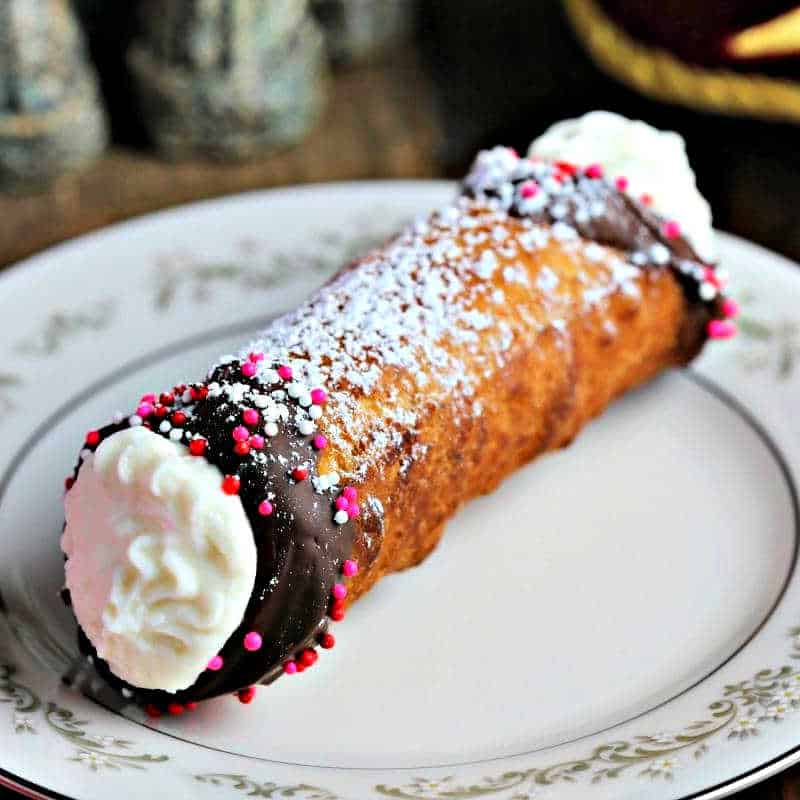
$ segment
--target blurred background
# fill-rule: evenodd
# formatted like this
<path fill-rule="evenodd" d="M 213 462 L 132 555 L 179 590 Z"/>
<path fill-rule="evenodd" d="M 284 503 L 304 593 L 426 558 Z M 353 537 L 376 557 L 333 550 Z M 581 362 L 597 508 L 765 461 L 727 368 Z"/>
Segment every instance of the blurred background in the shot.
<path fill-rule="evenodd" d="M 55 242 L 131 216 L 188 201 L 249 189 L 315 181 L 379 178 L 459 177 L 480 146 L 504 142 L 521 150 L 552 121 L 605 107 L 684 134 L 701 190 L 713 204 L 716 225 L 800 259 L 800 4 L 775 0 L 661 0 L 659 4 L 637 0 L 301 0 L 0 0 L 0 264 L 7 264 Z"/>

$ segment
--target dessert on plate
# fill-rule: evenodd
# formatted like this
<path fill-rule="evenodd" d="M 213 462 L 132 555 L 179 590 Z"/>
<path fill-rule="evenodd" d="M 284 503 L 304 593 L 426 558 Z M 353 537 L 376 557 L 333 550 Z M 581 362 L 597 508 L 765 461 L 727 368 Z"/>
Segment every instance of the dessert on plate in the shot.
<path fill-rule="evenodd" d="M 418 564 L 437 544 L 448 520 L 462 503 L 497 486 L 504 477 L 542 452 L 564 446 L 617 396 L 672 366 L 686 365 L 710 338 L 727 338 L 735 332 L 736 304 L 722 294 L 726 276 L 714 265 L 710 210 L 698 192 L 680 138 L 602 111 L 558 124 L 533 143 L 526 157 L 502 146 L 479 154 L 451 204 L 410 225 L 379 249 L 346 267 L 298 309 L 276 319 L 239 353 L 221 358 L 203 378 L 144 395 L 127 413 L 88 433 L 76 470 L 67 480 L 63 538 L 67 596 L 79 625 L 81 648 L 108 682 L 151 714 L 182 713 L 204 699 L 231 693 L 247 704 L 259 685 L 309 669 L 335 641 L 331 625 L 382 576 Z"/>

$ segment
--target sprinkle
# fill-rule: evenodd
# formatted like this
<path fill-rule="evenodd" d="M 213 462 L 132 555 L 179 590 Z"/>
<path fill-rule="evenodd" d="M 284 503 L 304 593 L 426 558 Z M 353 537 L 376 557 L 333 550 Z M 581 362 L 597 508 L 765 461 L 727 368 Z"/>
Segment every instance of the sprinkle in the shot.
<path fill-rule="evenodd" d="M 253 362 L 249 361 L 242 364 L 241 369 L 242 375 L 246 377 L 251 378 L 255 376 L 257 371 L 257 365 Z"/>
<path fill-rule="evenodd" d="M 312 398 L 310 392 L 305 392 L 298 397 L 298 402 L 301 407 L 306 408 L 312 405 Z"/>
<path fill-rule="evenodd" d="M 256 687 L 250 685 L 249 687 L 242 689 L 237 692 L 237 696 L 239 700 L 242 704 L 248 704 L 252 702 L 256 695 Z"/>
<path fill-rule="evenodd" d="M 334 647 L 335 643 L 335 638 L 333 634 L 327 632 L 319 639 L 320 646 L 324 649 L 330 649 Z"/>
<path fill-rule="evenodd" d="M 192 456 L 203 456 L 207 446 L 207 440 L 202 437 L 198 437 L 191 440 L 189 444 L 189 450 Z"/>
<path fill-rule="evenodd" d="M 342 489 L 342 494 L 348 501 L 352 502 L 357 501 L 358 493 L 355 487 L 351 486 L 347 486 Z"/>
<path fill-rule="evenodd" d="M 309 416 L 313 420 L 318 420 L 322 415 L 322 410 L 320 406 L 316 405 L 312 405 L 307 412 Z"/>
<path fill-rule="evenodd" d="M 248 356 L 248 361 L 256 363 L 264 360 L 264 353 L 260 352 L 250 352 Z"/>
<path fill-rule="evenodd" d="M 349 516 L 347 510 L 338 510 L 334 516 L 334 523 L 341 525 L 345 523 L 349 520 Z"/>
<path fill-rule="evenodd" d="M 227 475 L 223 478 L 221 489 L 222 487 L 223 492 L 229 495 L 233 495 L 238 494 L 240 487 L 240 479 L 238 475 Z"/>
<path fill-rule="evenodd" d="M 314 437 L 313 442 L 313 446 L 318 450 L 322 450 L 326 448 L 328 444 L 327 438 L 323 434 L 319 434 Z"/>
<path fill-rule="evenodd" d="M 224 662 L 222 656 L 216 655 L 209 661 L 207 665 L 207 669 L 211 671 L 218 671 L 223 668 Z"/>
<path fill-rule="evenodd" d="M 194 701 L 190 701 L 185 704 L 185 708 L 186 710 L 191 712 L 197 709 L 198 705 L 198 703 Z"/>
<path fill-rule="evenodd" d="M 159 397 L 159 403 L 164 406 L 170 406 L 174 404 L 174 398 L 173 394 L 169 393 L 162 393 Z"/>
<path fill-rule="evenodd" d="M 699 296 L 702 300 L 707 301 L 713 300 L 717 294 L 717 287 L 712 283 L 705 281 L 700 284 L 698 291 Z"/>
<path fill-rule="evenodd" d="M 736 326 L 732 321 L 728 320 L 713 319 L 708 324 L 707 331 L 710 338 L 715 339 L 728 339 L 734 336 L 736 332 Z"/>
<path fill-rule="evenodd" d="M 303 467 L 295 467 L 292 471 L 292 477 L 297 481 L 302 481 L 307 478 L 309 473 L 307 468 Z"/>
<path fill-rule="evenodd" d="M 175 411 L 171 416 L 171 420 L 173 425 L 180 426 L 184 424 L 187 420 L 187 416 L 184 412 L 180 411 Z"/>
<path fill-rule="evenodd" d="M 146 393 L 141 397 L 140 402 L 145 403 L 155 403 L 156 399 L 156 395 L 153 393 Z"/>
<path fill-rule="evenodd" d="M 285 381 L 291 380 L 293 373 L 292 368 L 287 365 L 282 365 L 278 368 L 277 372 L 280 378 Z"/>
<path fill-rule="evenodd" d="M 240 456 L 245 456 L 249 454 L 251 449 L 249 443 L 245 441 L 239 441 L 235 444 L 233 449 L 236 454 Z"/>
<path fill-rule="evenodd" d="M 665 237 L 669 239 L 675 239 L 680 237 L 681 233 L 681 225 L 676 221 L 670 220 L 665 222 L 662 228 L 662 232 Z"/>
<path fill-rule="evenodd" d="M 263 500 L 258 507 L 258 512 L 263 516 L 270 516 L 273 512 L 274 508 L 272 503 L 268 500 Z"/>
<path fill-rule="evenodd" d="M 651 206 L 653 203 L 653 196 L 647 193 L 640 194 L 640 201 L 643 205 L 647 206 Z"/>
<path fill-rule="evenodd" d="M 342 510 L 347 510 L 350 504 L 350 502 L 344 495 L 340 495 L 335 501 L 335 505 L 337 509 Z"/>
<path fill-rule="evenodd" d="M 143 418 L 150 416 L 154 412 L 154 407 L 151 403 L 147 402 L 141 402 L 137 408 L 137 414 Z"/>
<path fill-rule="evenodd" d="M 302 652 L 300 656 L 300 662 L 303 666 L 308 667 L 312 666 L 318 659 L 318 655 L 314 649 L 310 648 L 305 648 Z"/>
<path fill-rule="evenodd" d="M 176 716 L 180 715 L 184 713 L 185 709 L 183 705 L 178 703 L 170 703 L 167 708 L 169 714 Z"/>
<path fill-rule="evenodd" d="M 629 181 L 627 177 L 620 176 L 615 179 L 615 186 L 618 191 L 622 192 L 626 191 L 629 185 Z"/>
<path fill-rule="evenodd" d="M 130 427 L 136 427 L 142 425 L 143 419 L 137 415 L 131 415 L 128 419 L 128 423 Z"/>
<path fill-rule="evenodd" d="M 100 432 L 96 430 L 90 430 L 86 435 L 85 441 L 88 445 L 93 446 L 99 444 L 101 437 Z"/>
<path fill-rule="evenodd" d="M 360 506 L 356 503 L 351 503 L 346 510 L 350 519 L 355 518 L 360 515 Z"/>
<path fill-rule="evenodd" d="M 173 441 L 180 441 L 183 437 L 184 431 L 179 428 L 173 428 L 169 434 L 169 438 Z"/>
<path fill-rule="evenodd" d="M 144 710 L 147 716 L 154 719 L 162 716 L 162 711 L 152 704 L 147 704 L 144 706 Z"/>
<path fill-rule="evenodd" d="M 269 437 L 275 437 L 278 433 L 278 425 L 274 422 L 268 422 L 264 427 L 264 433 Z"/>
<path fill-rule="evenodd" d="M 310 435 L 314 432 L 315 428 L 313 421 L 306 419 L 299 421 L 297 426 L 298 430 L 301 435 Z"/>
<path fill-rule="evenodd" d="M 585 168 L 584 174 L 591 179 L 598 179 L 602 178 L 604 174 L 604 170 L 602 166 L 598 163 L 594 163 Z"/>
<path fill-rule="evenodd" d="M 344 561 L 342 568 L 342 573 L 347 577 L 352 577 L 358 574 L 359 569 L 356 560 L 348 559 Z"/>
<path fill-rule="evenodd" d="M 297 673 L 297 664 L 293 661 L 289 661 L 284 664 L 283 670 L 285 674 L 291 675 Z"/>
<path fill-rule="evenodd" d="M 250 652 L 255 652 L 261 649 L 263 642 L 262 636 L 258 632 L 252 631 L 245 635 L 243 641 L 245 649 Z"/>
<path fill-rule="evenodd" d="M 738 316 L 740 309 L 738 302 L 731 298 L 727 298 L 722 305 L 722 313 L 728 318 L 734 318 Z"/>
<path fill-rule="evenodd" d="M 327 400 L 327 394 L 324 389 L 319 388 L 315 388 L 310 392 L 311 400 L 314 405 L 324 405 Z"/>
<path fill-rule="evenodd" d="M 264 437 L 259 434 L 253 434 L 249 439 L 249 444 L 252 449 L 260 450 L 264 448 L 265 442 Z"/>
<path fill-rule="evenodd" d="M 539 190 L 538 184 L 534 181 L 529 180 L 521 184 L 520 189 L 520 195 L 526 199 L 532 198 L 538 194 Z"/>
<path fill-rule="evenodd" d="M 573 176 L 577 173 L 578 169 L 575 165 L 570 162 L 564 161 L 555 161 L 554 166 L 560 171 L 566 174 L 566 175 Z"/>
<path fill-rule="evenodd" d="M 329 486 L 334 486 L 338 484 L 340 480 L 340 475 L 336 472 L 330 472 L 326 474 L 327 481 Z"/>
<path fill-rule="evenodd" d="M 252 408 L 248 408 L 243 411 L 242 416 L 244 422 L 249 425 L 253 426 L 258 424 L 260 420 L 260 416 L 259 412 Z"/>
<path fill-rule="evenodd" d="M 158 425 L 158 430 L 162 433 L 168 433 L 173 428 L 169 421 L 164 420 Z"/>
<path fill-rule="evenodd" d="M 337 600 L 343 600 L 347 595 L 347 589 L 345 585 L 340 583 L 338 583 L 333 586 L 332 592 L 332 596 Z"/>
<path fill-rule="evenodd" d="M 298 398 L 306 392 L 305 388 L 302 383 L 296 382 L 291 382 L 287 388 L 287 392 L 289 396 L 294 399 Z"/>
<path fill-rule="evenodd" d="M 250 431 L 245 427 L 240 425 L 235 427 L 232 431 L 232 436 L 235 441 L 240 442 L 245 442 L 249 439 L 250 435 Z"/>
<path fill-rule="evenodd" d="M 335 621 L 340 621 L 344 618 L 345 614 L 344 603 L 340 600 L 335 600 L 330 609 L 328 614 L 331 619 Z"/>
<path fill-rule="evenodd" d="M 655 243 L 649 249 L 649 255 L 653 262 L 658 265 L 664 265 L 669 262 L 671 257 L 669 249 L 660 243 Z"/>

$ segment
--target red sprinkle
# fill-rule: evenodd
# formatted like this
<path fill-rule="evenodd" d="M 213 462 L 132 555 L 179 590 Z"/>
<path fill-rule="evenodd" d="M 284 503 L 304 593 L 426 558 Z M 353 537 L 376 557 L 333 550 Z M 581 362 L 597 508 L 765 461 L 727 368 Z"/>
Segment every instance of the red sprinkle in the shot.
<path fill-rule="evenodd" d="M 190 712 L 196 710 L 198 706 L 198 703 L 194 701 L 190 701 L 185 704 L 185 709 Z"/>
<path fill-rule="evenodd" d="M 168 412 L 168 408 L 163 405 L 157 405 L 154 410 L 155 417 L 161 418 L 165 417 Z"/>
<path fill-rule="evenodd" d="M 181 704 L 176 703 L 172 703 L 168 705 L 167 709 L 170 714 L 175 716 L 183 714 L 186 708 Z"/>
<path fill-rule="evenodd" d="M 320 640 L 320 646 L 324 649 L 330 649 L 334 647 L 335 643 L 335 638 L 333 634 L 329 633 L 325 633 Z"/>
<path fill-rule="evenodd" d="M 335 621 L 340 621 L 344 618 L 345 614 L 344 603 L 340 600 L 335 600 L 331 605 L 329 613 L 330 618 Z"/>
<path fill-rule="evenodd" d="M 533 197 L 537 195 L 539 190 L 538 184 L 535 182 L 530 180 L 523 183 L 520 188 L 520 193 L 522 197 L 527 199 Z"/>
<path fill-rule="evenodd" d="M 728 318 L 734 318 L 738 316 L 740 308 L 738 302 L 731 298 L 728 298 L 723 302 L 722 309 L 724 315 Z"/>
<path fill-rule="evenodd" d="M 293 373 L 292 368 L 287 365 L 282 365 L 277 369 L 278 374 L 283 380 L 287 381 L 292 379 Z"/>
<path fill-rule="evenodd" d="M 299 481 L 303 481 L 307 478 L 309 473 L 307 468 L 301 467 L 295 467 L 292 472 L 292 476 L 295 480 Z"/>
<path fill-rule="evenodd" d="M 246 377 L 254 377 L 257 371 L 257 364 L 251 361 L 249 361 L 242 364 L 241 369 L 242 374 Z"/>
<path fill-rule="evenodd" d="M 256 363 L 264 360 L 264 353 L 260 352 L 251 352 L 248 356 L 248 360 Z"/>
<path fill-rule="evenodd" d="M 162 393 L 159 398 L 159 403 L 165 406 L 171 406 L 174 402 L 174 398 L 173 394 L 169 393 Z"/>
<path fill-rule="evenodd" d="M 260 420 L 260 416 L 259 412 L 252 408 L 248 408 L 243 411 L 242 416 L 244 422 L 248 425 L 257 425 Z"/>
<path fill-rule="evenodd" d="M 629 185 L 629 180 L 623 176 L 619 176 L 615 181 L 615 185 L 617 189 L 622 192 L 626 191 Z"/>
<path fill-rule="evenodd" d="M 663 234 L 666 238 L 673 239 L 680 237 L 681 233 L 681 229 L 680 225 L 677 221 L 671 220 L 664 223 L 662 230 Z"/>
<path fill-rule="evenodd" d="M 643 193 L 640 197 L 640 201 L 643 205 L 648 206 L 652 205 L 653 199 L 651 195 L 647 193 Z"/>
<path fill-rule="evenodd" d="M 238 441 L 234 446 L 234 451 L 237 455 L 241 456 L 245 456 L 249 454 L 251 449 L 250 444 L 246 441 Z"/>
<path fill-rule="evenodd" d="M 574 176 L 577 173 L 578 169 L 575 165 L 570 162 L 564 161 L 555 161 L 554 164 L 557 169 L 566 174 L 570 176 Z"/>
<path fill-rule="evenodd" d="M 152 704 L 148 704 L 144 706 L 144 710 L 147 716 L 154 719 L 162 716 L 162 711 Z"/>
<path fill-rule="evenodd" d="M 250 704 L 255 697 L 256 693 L 256 689 L 253 685 L 237 692 L 237 696 L 240 702 L 244 704 Z"/>
<path fill-rule="evenodd" d="M 170 418 L 173 425 L 180 426 L 186 422 L 187 418 L 186 414 L 182 411 L 174 411 Z"/>
<path fill-rule="evenodd" d="M 708 324 L 707 331 L 710 338 L 715 339 L 728 339 L 733 337 L 736 333 L 736 326 L 732 321 L 728 320 L 713 319 Z"/>
<path fill-rule="evenodd" d="M 301 653 L 300 658 L 300 662 L 303 666 L 308 667 L 312 666 L 318 659 L 318 655 L 314 649 L 308 648 Z"/>
<path fill-rule="evenodd" d="M 598 179 L 602 178 L 604 174 L 604 169 L 599 163 L 595 163 L 590 165 L 585 169 L 584 173 L 588 178 L 593 179 Z"/>
<path fill-rule="evenodd" d="M 226 494 L 231 495 L 238 494 L 240 487 L 240 479 L 238 475 L 226 475 L 222 482 L 222 489 Z"/>
<path fill-rule="evenodd" d="M 200 437 L 191 440 L 189 444 L 189 450 L 192 456 L 203 456 L 206 450 L 207 444 L 207 439 Z"/>
<path fill-rule="evenodd" d="M 91 446 L 99 444 L 101 437 L 100 432 L 96 430 L 90 430 L 86 435 L 86 443 Z"/>

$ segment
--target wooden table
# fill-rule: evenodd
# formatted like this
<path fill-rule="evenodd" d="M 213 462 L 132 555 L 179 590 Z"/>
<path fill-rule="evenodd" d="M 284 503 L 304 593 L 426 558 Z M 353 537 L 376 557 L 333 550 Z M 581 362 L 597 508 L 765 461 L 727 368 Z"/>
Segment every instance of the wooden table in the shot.
<path fill-rule="evenodd" d="M 115 149 L 86 172 L 64 178 L 48 192 L 36 195 L 0 196 L 0 266 L 7 265 L 52 244 L 129 217 L 189 201 L 250 189 L 317 181 L 402 177 L 407 178 L 442 177 L 442 167 L 436 156 L 440 141 L 430 89 L 416 62 L 406 55 L 393 59 L 390 66 L 371 66 L 341 73 L 332 81 L 330 102 L 319 126 L 304 143 L 293 149 L 244 164 L 190 163 L 169 164 L 149 153 Z M 800 800 L 800 765 L 738 795 L 739 800 Z M 0 788 L 0 799 L 17 796 Z"/>

